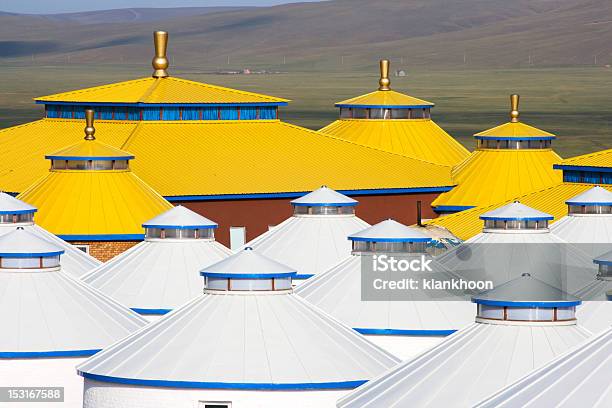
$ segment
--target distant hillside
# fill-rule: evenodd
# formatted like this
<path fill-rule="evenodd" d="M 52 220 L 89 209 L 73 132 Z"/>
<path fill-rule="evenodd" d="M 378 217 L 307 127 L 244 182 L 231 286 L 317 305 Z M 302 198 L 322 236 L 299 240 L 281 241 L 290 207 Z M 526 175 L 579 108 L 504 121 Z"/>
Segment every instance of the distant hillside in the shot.
<path fill-rule="evenodd" d="M 182 66 L 212 67 L 227 64 L 228 57 L 231 65 L 279 65 L 283 60 L 291 69 L 325 67 L 343 62 L 353 67 L 372 65 L 381 55 L 403 60 L 410 65 L 455 67 L 464 65 L 494 67 L 612 64 L 612 0 L 337 0 L 318 3 L 303 3 L 235 10 L 219 9 L 196 14 L 184 9 L 165 10 L 147 9 L 134 16 L 137 9 L 113 10 L 52 17 L 43 16 L 0 14 L 0 57 L 16 59 L 34 56 L 42 61 L 70 61 L 87 62 L 91 61 L 135 63 L 148 60 L 151 55 L 151 30 L 164 29 L 171 33 L 171 56 Z"/>

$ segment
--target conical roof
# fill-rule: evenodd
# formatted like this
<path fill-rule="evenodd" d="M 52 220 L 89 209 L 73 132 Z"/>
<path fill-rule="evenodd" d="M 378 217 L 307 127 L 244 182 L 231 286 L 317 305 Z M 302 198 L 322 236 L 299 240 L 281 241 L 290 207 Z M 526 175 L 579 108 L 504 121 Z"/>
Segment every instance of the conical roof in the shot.
<path fill-rule="evenodd" d="M 401 108 L 413 108 L 434 107 L 434 103 L 417 98 L 391 90 L 382 91 L 377 89 L 376 91 L 338 102 L 334 105 L 337 107 L 378 107 Z"/>
<path fill-rule="evenodd" d="M 527 220 L 531 221 L 540 220 L 551 220 L 555 218 L 551 215 L 525 205 L 517 201 L 514 202 L 484 213 L 479 218 L 483 220 Z"/>
<path fill-rule="evenodd" d="M 600 265 L 612 265 L 612 251 L 610 251 L 598 256 L 594 258 L 594 263 Z"/>
<path fill-rule="evenodd" d="M 522 276 L 500 285 L 491 290 L 484 292 L 472 297 L 473 302 L 480 304 L 498 306 L 527 307 L 567 307 L 576 306 L 582 303 L 580 299 L 565 292 L 542 281 L 533 277 L 528 273 L 524 273 Z"/>
<path fill-rule="evenodd" d="M 197 229 L 214 228 L 218 227 L 218 224 L 203 216 L 183 206 L 178 205 L 147 221 L 143 225 L 144 228 L 165 228 L 188 229 Z"/>
<path fill-rule="evenodd" d="M 45 156 L 46 159 L 57 160 L 65 159 L 66 160 L 129 160 L 135 158 L 132 154 L 95 140 L 84 140 L 68 147 L 49 154 Z"/>
<path fill-rule="evenodd" d="M 348 239 L 354 241 L 365 241 L 388 242 L 427 242 L 432 239 L 417 228 L 406 226 L 392 219 L 388 219 L 349 236 Z"/>
<path fill-rule="evenodd" d="M 378 348 L 358 334 L 288 291 L 278 292 L 243 292 L 237 296 L 223 290 L 221 295 L 210 291 L 144 329 L 106 349 L 76 368 L 81 376 L 99 381 L 177 388 L 303 390 L 354 388 L 396 364 L 399 360 Z M 237 254 L 205 269 L 205 274 L 227 274 L 233 276 L 273 276 L 292 273 L 291 269 L 249 250 L 243 250 Z"/>
<path fill-rule="evenodd" d="M 33 213 L 37 211 L 37 208 L 28 204 L 21 200 L 19 200 L 10 195 L 0 191 L 0 214 L 20 214 Z"/>
<path fill-rule="evenodd" d="M 612 205 L 612 192 L 599 186 L 596 186 L 566 201 L 566 204 L 571 205 Z"/>
<path fill-rule="evenodd" d="M 0 270 L 0 314 L 3 330 L 11 336 L 0 336 L 0 358 L 16 358 L 90 355 L 136 330 L 147 322 L 131 311 L 79 281 L 72 278 L 58 268 L 43 268 L 45 269 Z M 0 237 L 0 257 L 21 257 L 56 256 L 64 252 L 61 248 L 23 229 L 18 229 Z"/>
<path fill-rule="evenodd" d="M 474 137 L 485 138 L 489 137 L 496 139 L 502 138 L 521 139 L 523 140 L 532 138 L 539 139 L 551 139 L 555 138 L 555 135 L 524 123 L 520 122 L 508 122 L 475 134 Z"/>
<path fill-rule="evenodd" d="M 231 256 L 216 263 L 205 267 L 201 272 L 201 276 L 218 277 L 232 277 L 255 278 L 265 278 L 295 276 L 296 272 L 295 269 L 275 261 L 255 251 L 250 246 L 245 248 Z"/>
<path fill-rule="evenodd" d="M 355 206 L 359 202 L 351 198 L 325 186 L 323 186 L 299 198 L 292 200 L 291 203 L 294 206 Z"/>
<path fill-rule="evenodd" d="M 612 399 L 612 387 L 610 387 L 610 374 L 612 370 L 612 328 L 611 328 L 592 338 L 542 367 L 492 395 L 475 406 L 479 408 L 494 407 L 519 407 L 552 406 L 560 408 L 567 408 L 579 406 L 598 407 L 608 407 Z"/>

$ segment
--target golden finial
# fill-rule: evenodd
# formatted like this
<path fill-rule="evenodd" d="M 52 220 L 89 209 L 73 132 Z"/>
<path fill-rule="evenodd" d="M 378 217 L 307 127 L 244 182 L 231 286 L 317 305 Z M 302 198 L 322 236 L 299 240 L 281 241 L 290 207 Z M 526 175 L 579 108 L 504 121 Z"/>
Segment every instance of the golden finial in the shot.
<path fill-rule="evenodd" d="M 517 94 L 513 94 L 510 96 L 511 104 L 511 110 L 510 112 L 511 122 L 514 123 L 518 122 L 519 113 L 518 109 L 520 96 Z"/>
<path fill-rule="evenodd" d="M 155 78 L 163 78 L 168 77 L 167 69 L 169 65 L 168 59 L 166 55 L 168 39 L 168 33 L 164 31 L 155 31 L 153 35 L 154 39 L 155 52 L 155 56 L 152 61 L 152 65 L 154 69 L 153 76 Z"/>
<path fill-rule="evenodd" d="M 389 60 L 383 59 L 381 60 L 380 61 L 380 75 L 379 86 L 378 90 L 382 91 L 386 91 L 390 90 L 389 67 Z"/>
<path fill-rule="evenodd" d="M 85 112 L 86 126 L 84 130 L 85 132 L 85 140 L 95 140 L 95 135 L 94 137 L 95 132 L 94 123 L 94 111 L 91 109 L 86 109 Z"/>

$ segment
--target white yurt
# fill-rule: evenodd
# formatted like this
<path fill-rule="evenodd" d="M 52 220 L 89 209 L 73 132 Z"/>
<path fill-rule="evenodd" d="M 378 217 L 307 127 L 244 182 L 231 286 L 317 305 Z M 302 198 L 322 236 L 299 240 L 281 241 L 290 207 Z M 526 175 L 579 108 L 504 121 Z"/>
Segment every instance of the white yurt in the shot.
<path fill-rule="evenodd" d="M 485 213 L 480 216 L 484 225 L 483 232 L 466 241 L 461 245 L 439 256 L 438 261 L 447 268 L 465 279 L 474 280 L 487 279 L 498 285 L 520 276 L 524 271 L 530 271 L 534 277 L 569 293 L 573 293 L 591 281 L 597 270 L 590 256 L 581 250 L 550 233 L 549 223 L 554 216 L 529 207 L 517 201 Z"/>
<path fill-rule="evenodd" d="M 144 326 L 147 320 L 65 272 L 61 263 L 64 249 L 53 242 L 46 241 L 33 232 L 19 228 L 0 237 L 0 385 L 18 387 L 39 386 L 64 387 L 64 407 L 80 407 L 82 403 L 82 381 L 75 373 L 75 366 L 93 354 Z M 21 402 L 14 406 L 24 406 Z"/>
<path fill-rule="evenodd" d="M 303 280 L 327 270 L 349 256 L 351 252 L 351 245 L 346 237 L 369 226 L 370 225 L 355 215 L 355 208 L 358 202 L 325 186 L 290 202 L 294 212 L 293 216 L 245 245 L 253 248 L 259 253 L 298 269 L 294 284 L 298 284 Z"/>
<path fill-rule="evenodd" d="M 447 297 L 441 298 L 421 287 L 417 290 L 407 292 L 410 300 L 389 299 L 384 301 L 363 301 L 361 288 L 362 280 L 362 262 L 368 262 L 373 256 L 384 254 L 407 258 L 419 256 L 424 253 L 432 239 L 415 227 L 408 227 L 394 220 L 388 219 L 348 237 L 353 246 L 353 254 L 331 269 L 312 278 L 296 288 L 295 293 L 357 331 L 365 335 L 370 340 L 402 359 L 412 357 L 440 342 L 444 337 L 473 322 L 476 309 L 469 297 L 448 293 Z M 454 277 L 445 273 L 445 269 L 433 261 L 431 277 L 437 276 L 437 279 L 451 279 Z"/>
<path fill-rule="evenodd" d="M 406 361 L 347 395 L 338 402 L 338 407 L 409 407 L 413 406 L 450 407 L 466 407 L 474 404 L 549 362 L 593 335 L 576 323 L 575 308 L 580 304 L 580 300 L 525 273 L 524 275 L 473 298 L 478 308 L 476 322 L 446 338 L 438 345 L 413 359 Z"/>
<path fill-rule="evenodd" d="M 82 280 L 137 312 L 152 320 L 188 302 L 202 293 L 202 279 L 199 273 L 202 267 L 218 262 L 231 254 L 229 249 L 214 240 L 214 229 L 219 226 L 214 222 L 182 206 L 177 206 L 157 216 L 144 224 L 145 232 L 145 240 L 87 274 Z"/>
<path fill-rule="evenodd" d="M 612 246 L 612 191 L 596 186 L 566 201 L 568 208 L 568 215 L 563 217 L 550 226 L 551 233 L 568 242 L 574 244 L 593 258 L 607 252 Z"/>
<path fill-rule="evenodd" d="M 296 270 L 259 254 L 249 247 L 204 269 L 204 294 L 134 334 L 106 349 L 78 367 L 78 373 L 84 377 L 84 408 L 138 407 L 143 408 L 171 407 L 176 408 L 210 407 L 221 408 L 280 407 L 332 407 L 336 399 L 398 363 L 398 359 L 370 342 L 362 336 L 292 293 L 292 280 Z"/>
<path fill-rule="evenodd" d="M 36 208 L 3 192 L 0 192 L 0 235 L 13 231 L 17 227 L 22 227 L 26 230 L 42 238 L 59 246 L 65 251 L 62 257 L 62 269 L 66 272 L 74 277 L 80 277 L 100 265 L 100 261 L 96 259 L 39 226 L 35 224 L 34 219 Z"/>
<path fill-rule="evenodd" d="M 545 407 L 568 408 L 581 407 L 604 408 L 612 405 L 612 340 L 612 327 L 608 329 L 546 365 L 479 403 L 476 407 L 481 408 Z"/>

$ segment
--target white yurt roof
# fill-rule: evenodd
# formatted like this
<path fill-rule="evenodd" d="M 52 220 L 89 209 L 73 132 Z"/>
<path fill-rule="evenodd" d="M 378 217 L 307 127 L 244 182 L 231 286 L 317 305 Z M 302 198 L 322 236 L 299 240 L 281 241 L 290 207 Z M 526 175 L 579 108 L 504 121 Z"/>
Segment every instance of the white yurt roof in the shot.
<path fill-rule="evenodd" d="M 82 277 L 83 281 L 125 305 L 140 313 L 151 314 L 163 314 L 184 304 L 201 294 L 203 281 L 199 273 L 202 267 L 216 262 L 230 255 L 231 251 L 221 244 L 213 240 L 205 239 L 159 240 L 145 240 L 102 265 Z"/>
<path fill-rule="evenodd" d="M 323 186 L 318 189 L 311 192 L 299 198 L 292 200 L 291 204 L 295 206 L 355 206 L 359 202 L 351 198 L 325 186 Z"/>
<path fill-rule="evenodd" d="M 553 220 L 553 216 L 525 205 L 517 201 L 514 202 L 484 213 L 480 217 L 480 219 L 485 220 Z"/>
<path fill-rule="evenodd" d="M 571 205 L 612 205 L 612 192 L 606 189 L 599 186 L 596 186 L 566 201 L 566 204 Z"/>
<path fill-rule="evenodd" d="M 550 226 L 551 233 L 563 240 L 569 243 L 575 244 L 580 249 L 593 257 L 600 255 L 612 246 L 612 215 L 590 215 L 584 216 L 580 216 L 568 215 L 563 217 Z"/>
<path fill-rule="evenodd" d="M 10 195 L 0 191 L 0 214 L 18 214 L 33 213 L 37 211 L 37 208 L 21 200 L 17 199 Z"/>
<path fill-rule="evenodd" d="M 612 279 L 604 279 L 596 278 L 579 290 L 573 293 L 578 297 L 584 300 L 601 301 L 607 300 L 607 294 L 612 288 Z"/>
<path fill-rule="evenodd" d="M 363 230 L 350 235 L 347 239 L 354 241 L 365 241 L 388 242 L 428 242 L 432 239 L 417 228 L 404 225 L 392 219 L 389 219 L 378 223 Z"/>
<path fill-rule="evenodd" d="M 187 229 L 194 229 L 217 228 L 218 224 L 203 216 L 183 206 L 180 205 L 166 211 L 143 224 L 143 228 L 164 228 Z"/>
<path fill-rule="evenodd" d="M 449 292 L 448 297 L 437 300 L 429 296 L 425 292 L 413 290 L 409 292 L 414 298 L 410 300 L 362 301 L 361 290 L 361 278 L 362 256 L 352 255 L 331 269 L 308 280 L 295 289 L 296 294 L 362 334 L 432 336 L 445 336 L 474 322 L 476 308 L 467 297 L 452 296 Z M 431 267 L 436 271 L 436 264 Z"/>
<path fill-rule="evenodd" d="M 293 276 L 296 274 L 295 269 L 267 257 L 253 250 L 253 247 L 246 247 L 231 256 L 204 268 L 201 272 L 202 276 L 225 277 L 252 277 L 256 278 L 263 277 L 270 277 Z"/>
<path fill-rule="evenodd" d="M 279 292 L 269 291 L 237 292 L 227 291 L 207 291 L 196 299 L 92 357 L 77 368 L 82 376 L 100 381 L 166 387 L 179 387 L 214 389 L 281 390 L 344 389 L 353 388 L 378 375 L 400 361 L 371 343 L 360 335 L 295 295 L 289 289 Z M 206 269 L 204 273 L 267 279 L 274 275 L 291 273 L 292 268 L 281 265 L 253 251 L 243 251 Z M 246 262 L 254 266 L 249 269 Z"/>
<path fill-rule="evenodd" d="M 493 407 L 554 407 L 560 408 L 583 407 L 609 407 L 612 402 L 612 388 L 610 378 L 612 371 L 612 327 L 535 371 L 476 405 L 480 408 Z"/>
<path fill-rule="evenodd" d="M 297 269 L 297 278 L 306 278 L 325 271 L 338 263 L 351 254 L 352 246 L 347 237 L 369 226 L 369 224 L 354 215 L 325 215 L 321 216 L 292 216 L 275 227 L 249 242 L 245 246 L 253 247 L 257 252 Z M 314 205 L 314 201 L 337 201 L 336 205 L 345 202 L 355 201 L 327 188 L 322 188 L 312 193 L 326 195 L 325 199 L 318 198 L 301 201 L 299 205 Z M 297 200 L 306 199 L 310 194 Z M 330 194 L 334 199 L 328 199 Z"/>
<path fill-rule="evenodd" d="M 608 300 L 601 300 L 599 301 L 583 301 L 582 305 L 576 309 L 576 316 L 581 325 L 593 333 L 598 333 L 612 326 L 612 301 Z"/>
<path fill-rule="evenodd" d="M 18 358 L 90 355 L 147 324 L 145 320 L 133 312 L 80 281 L 73 278 L 58 268 L 40 269 L 0 269 L 0 320 L 3 332 L 11 334 L 0 337 L 0 358 Z M 28 231 L 19 229 L 0 237 L 0 256 L 15 257 L 54 256 L 63 252 L 62 248 L 48 242 Z"/>

